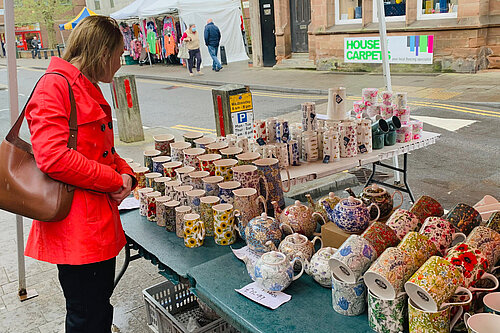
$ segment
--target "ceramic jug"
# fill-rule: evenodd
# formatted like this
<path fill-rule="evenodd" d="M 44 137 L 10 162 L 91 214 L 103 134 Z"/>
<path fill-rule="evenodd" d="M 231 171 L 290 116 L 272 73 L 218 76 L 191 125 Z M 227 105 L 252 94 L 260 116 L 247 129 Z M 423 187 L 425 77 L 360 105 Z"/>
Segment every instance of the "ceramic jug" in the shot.
<path fill-rule="evenodd" d="M 330 221 L 327 213 L 324 207 L 323 202 L 328 202 L 330 206 L 335 206 L 341 199 L 332 192 L 330 192 L 329 195 L 322 198 L 317 201 L 319 202 L 314 202 L 310 194 L 306 194 L 306 197 L 308 201 L 309 205 L 315 212 L 319 213 L 323 217 L 324 221 Z"/>
<path fill-rule="evenodd" d="M 267 215 L 267 208 L 265 199 L 261 196 L 259 196 L 257 190 L 253 188 L 241 188 L 233 191 L 234 195 L 234 208 L 240 212 L 240 216 L 238 226 L 239 233 L 242 239 L 245 240 L 245 229 L 249 221 L 253 218 L 260 215 L 264 211 Z M 262 203 L 263 208 L 259 207 L 259 203 Z"/>
<path fill-rule="evenodd" d="M 282 291 L 289 286 L 291 282 L 298 279 L 304 273 L 303 264 L 301 270 L 298 274 L 294 275 L 293 265 L 297 262 L 302 262 L 301 258 L 296 258 L 291 261 L 290 262 L 283 253 L 272 251 L 262 255 L 262 256 L 255 264 L 245 256 L 243 260 L 247 266 L 247 270 L 252 280 L 258 283 L 263 288 L 270 291 Z"/>
<path fill-rule="evenodd" d="M 254 161 L 253 163 L 258 169 L 260 174 L 266 179 L 268 186 L 268 192 L 265 197 L 268 198 L 268 210 L 272 210 L 273 207 L 270 203 L 270 201 L 274 201 L 278 202 L 280 208 L 283 208 L 285 206 L 284 197 L 284 192 L 288 192 L 290 189 L 290 174 L 287 168 L 283 169 L 286 171 L 288 178 L 288 186 L 284 189 L 283 183 L 281 177 L 280 169 L 278 160 L 274 158 L 264 158 Z"/>
<path fill-rule="evenodd" d="M 324 206 L 328 214 L 330 219 L 334 221 L 339 228 L 347 233 L 358 233 L 364 231 L 369 226 L 370 222 L 374 222 L 379 218 L 380 210 L 377 205 L 373 203 L 369 206 L 365 206 L 362 200 L 356 198 L 351 195 L 349 198 L 341 200 L 335 207 L 324 201 Z M 370 220 L 370 208 L 375 206 L 378 213 L 375 219 Z"/>
<path fill-rule="evenodd" d="M 310 260 L 305 262 L 305 272 L 313 278 L 317 282 L 322 286 L 326 288 L 331 288 L 332 280 L 331 278 L 332 272 L 328 262 L 331 257 L 337 250 L 336 248 L 329 247 L 325 247 L 320 249 L 314 254 Z"/>
<path fill-rule="evenodd" d="M 324 223 L 323 217 L 318 213 L 314 212 L 313 209 L 304 205 L 299 201 L 295 201 L 294 205 L 289 206 L 283 210 L 281 210 L 277 202 L 273 201 L 272 203 L 274 207 L 275 215 L 280 222 L 287 234 L 294 232 L 302 234 L 309 238 L 312 237 L 317 225 L 317 217 Z"/>
<path fill-rule="evenodd" d="M 363 202 L 367 206 L 373 203 L 379 207 L 380 211 L 380 218 L 384 218 L 390 215 L 393 210 L 398 209 L 402 205 L 403 201 L 403 196 L 401 192 L 397 190 L 391 195 L 387 190 L 382 187 L 380 187 L 376 184 L 366 187 L 360 195 L 359 197 Z M 401 202 L 395 208 L 393 198 L 396 193 L 400 196 Z M 370 211 L 370 216 L 373 220 L 377 215 L 377 211 L 373 207 Z M 345 189 L 350 195 L 355 196 L 353 192 L 350 188 Z"/>
<path fill-rule="evenodd" d="M 306 236 L 298 233 L 293 233 L 293 234 L 286 236 L 281 242 L 278 248 L 279 252 L 285 254 L 289 260 L 291 260 L 296 257 L 300 257 L 303 263 L 308 262 L 312 257 L 315 251 L 314 245 L 316 241 L 320 240 L 320 248 L 322 247 L 323 243 L 320 237 L 316 236 L 311 242 Z M 295 265 L 294 268 L 295 270 L 299 270 L 301 266 Z"/>
<path fill-rule="evenodd" d="M 280 243 L 282 236 L 282 230 L 280 224 L 276 219 L 269 217 L 266 213 L 262 213 L 261 215 L 254 218 L 248 222 L 244 232 L 247 244 L 250 249 L 260 254 L 274 250 L 276 250 Z"/>

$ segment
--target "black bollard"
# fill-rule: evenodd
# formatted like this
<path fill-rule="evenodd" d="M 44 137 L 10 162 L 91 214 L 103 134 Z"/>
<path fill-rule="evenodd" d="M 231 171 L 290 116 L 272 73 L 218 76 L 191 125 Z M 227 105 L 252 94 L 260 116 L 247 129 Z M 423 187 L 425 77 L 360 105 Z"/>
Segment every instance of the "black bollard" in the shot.
<path fill-rule="evenodd" d="M 223 65 L 227 65 L 227 60 L 225 48 L 224 46 L 220 46 L 221 60 L 221 64 Z"/>

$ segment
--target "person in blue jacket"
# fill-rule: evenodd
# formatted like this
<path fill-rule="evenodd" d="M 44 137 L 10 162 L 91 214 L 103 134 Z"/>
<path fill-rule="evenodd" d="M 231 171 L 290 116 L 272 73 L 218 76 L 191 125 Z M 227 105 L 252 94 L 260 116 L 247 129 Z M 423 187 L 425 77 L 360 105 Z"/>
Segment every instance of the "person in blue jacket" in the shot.
<path fill-rule="evenodd" d="M 221 64 L 217 56 L 221 35 L 219 28 L 214 24 L 212 19 L 208 19 L 204 31 L 204 37 L 205 43 L 208 48 L 209 53 L 212 58 L 213 62 L 212 69 L 217 72 L 221 70 L 222 68 Z"/>

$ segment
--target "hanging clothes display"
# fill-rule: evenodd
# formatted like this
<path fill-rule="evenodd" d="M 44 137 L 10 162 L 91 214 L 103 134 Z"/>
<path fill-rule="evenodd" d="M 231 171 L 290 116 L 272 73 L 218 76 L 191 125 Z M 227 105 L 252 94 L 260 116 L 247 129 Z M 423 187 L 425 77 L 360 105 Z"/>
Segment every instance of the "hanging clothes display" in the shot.
<path fill-rule="evenodd" d="M 133 39 L 133 35 L 131 30 L 127 23 L 123 22 L 121 22 L 120 25 L 120 30 L 122 34 L 124 42 L 124 49 L 128 51 L 130 51 L 130 47 L 132 39 Z"/>
<path fill-rule="evenodd" d="M 170 33 L 166 34 L 168 35 L 164 35 L 164 41 L 165 53 L 165 57 L 167 57 L 173 54 L 176 54 L 176 45 L 175 38 L 174 34 Z"/>
<path fill-rule="evenodd" d="M 140 31 L 140 27 L 139 24 L 135 23 L 132 26 L 133 33 L 134 35 L 134 39 L 137 39 L 139 36 Z"/>
<path fill-rule="evenodd" d="M 175 25 L 174 18 L 171 16 L 167 16 L 169 17 L 165 17 L 163 21 L 163 35 L 171 34 L 174 38 L 174 42 L 177 42 L 176 30 Z"/>
<path fill-rule="evenodd" d="M 146 26 L 147 30 L 146 40 L 149 48 L 149 52 L 153 54 L 156 54 L 156 34 L 154 30 L 154 22 L 152 21 L 148 21 Z"/>

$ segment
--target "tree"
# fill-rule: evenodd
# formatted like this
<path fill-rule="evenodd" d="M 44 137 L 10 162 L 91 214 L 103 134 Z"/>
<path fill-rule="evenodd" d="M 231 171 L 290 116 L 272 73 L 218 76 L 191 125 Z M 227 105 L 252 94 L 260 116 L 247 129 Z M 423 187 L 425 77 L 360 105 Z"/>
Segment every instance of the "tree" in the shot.
<path fill-rule="evenodd" d="M 56 38 L 55 21 L 61 19 L 70 19 L 73 14 L 72 10 L 73 8 L 72 0 L 15 0 L 15 18 L 16 24 L 23 25 L 39 23 L 46 27 L 48 35 L 48 47 L 53 48 L 57 45 Z"/>

